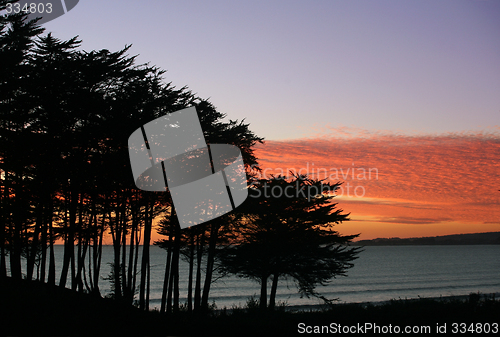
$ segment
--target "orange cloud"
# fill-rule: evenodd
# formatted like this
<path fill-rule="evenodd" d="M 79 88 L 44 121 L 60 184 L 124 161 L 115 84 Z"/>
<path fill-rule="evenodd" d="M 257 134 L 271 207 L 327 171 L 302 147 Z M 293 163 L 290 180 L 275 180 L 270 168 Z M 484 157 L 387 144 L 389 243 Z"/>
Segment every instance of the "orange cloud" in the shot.
<path fill-rule="evenodd" d="M 350 227 L 349 233 L 361 232 L 364 239 L 380 237 L 374 228 L 392 228 L 393 236 L 407 237 L 422 232 L 425 236 L 500 230 L 500 132 L 454 133 L 435 135 L 410 135 L 345 128 L 328 129 L 328 134 L 312 138 L 281 141 L 268 141 L 257 148 L 257 155 L 264 170 L 261 175 L 286 174 L 290 170 L 297 173 L 307 173 L 317 178 L 344 182 L 338 193 L 343 195 L 336 200 L 341 208 L 350 213 L 352 221 L 341 227 Z M 392 231 L 383 230 L 385 236 Z M 420 226 L 420 230 L 415 231 L 415 226 Z"/>

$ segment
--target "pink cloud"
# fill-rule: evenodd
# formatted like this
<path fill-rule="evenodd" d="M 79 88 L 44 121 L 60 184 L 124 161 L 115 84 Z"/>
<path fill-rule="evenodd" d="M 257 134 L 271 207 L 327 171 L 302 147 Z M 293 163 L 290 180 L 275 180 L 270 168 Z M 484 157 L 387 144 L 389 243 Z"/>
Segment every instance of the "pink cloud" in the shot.
<path fill-rule="evenodd" d="M 377 132 L 343 127 L 338 129 L 330 128 L 327 133 L 313 138 L 278 141 L 269 141 L 258 147 L 257 154 L 265 173 L 285 173 L 290 169 L 318 177 L 344 181 L 344 187 L 358 188 L 357 192 L 364 191 L 363 198 L 339 198 L 338 202 L 346 211 L 363 215 L 376 215 L 380 217 L 400 218 L 402 223 L 426 223 L 433 218 L 438 221 L 485 222 L 500 221 L 500 136 L 500 132 L 494 130 L 489 132 L 408 135 L 386 132 Z"/>

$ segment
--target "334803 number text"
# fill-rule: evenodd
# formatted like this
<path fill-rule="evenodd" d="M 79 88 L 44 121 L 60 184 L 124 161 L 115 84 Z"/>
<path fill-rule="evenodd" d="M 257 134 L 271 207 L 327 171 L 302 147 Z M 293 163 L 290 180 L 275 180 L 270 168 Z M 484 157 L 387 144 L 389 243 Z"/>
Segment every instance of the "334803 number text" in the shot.
<path fill-rule="evenodd" d="M 9 14 L 13 13 L 16 14 L 22 12 L 26 14 L 32 14 L 37 13 L 41 14 L 44 13 L 48 13 L 48 14 L 52 13 L 53 8 L 52 7 L 52 3 L 44 3 L 46 4 L 39 2 L 41 3 L 29 3 L 31 4 L 26 3 L 21 9 L 21 5 L 18 3 L 14 3 L 16 4 L 9 3 L 6 7 L 6 12 Z"/>
<path fill-rule="evenodd" d="M 453 323 L 452 326 L 452 333 L 493 333 L 495 334 L 499 332 L 499 324 L 497 323 L 473 323 L 469 324 L 463 323 Z"/>

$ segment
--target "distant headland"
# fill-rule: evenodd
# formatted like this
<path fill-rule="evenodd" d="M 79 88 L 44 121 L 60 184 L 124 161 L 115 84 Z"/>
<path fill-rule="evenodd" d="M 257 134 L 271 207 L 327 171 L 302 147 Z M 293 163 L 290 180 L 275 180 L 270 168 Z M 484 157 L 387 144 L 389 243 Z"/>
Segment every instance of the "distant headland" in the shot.
<path fill-rule="evenodd" d="M 362 240 L 351 243 L 352 245 L 359 246 L 378 246 L 411 245 L 483 245 L 500 244 L 500 232 L 488 232 L 487 233 L 459 234 L 430 237 L 406 238 L 379 238 L 371 240 Z"/>

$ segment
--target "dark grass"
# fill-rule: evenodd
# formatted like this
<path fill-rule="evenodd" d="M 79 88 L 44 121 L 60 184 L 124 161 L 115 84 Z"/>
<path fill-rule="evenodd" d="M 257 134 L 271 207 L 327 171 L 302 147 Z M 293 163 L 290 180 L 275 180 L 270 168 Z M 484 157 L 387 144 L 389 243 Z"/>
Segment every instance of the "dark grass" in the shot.
<path fill-rule="evenodd" d="M 51 287 L 41 283 L 7 279 L 0 282 L 0 334 L 9 336 L 24 335 L 77 336 L 171 336 L 182 335 L 205 336 L 281 336 L 298 335 L 298 324 L 303 323 L 309 326 L 328 326 L 332 323 L 344 325 L 354 325 L 368 323 L 383 325 L 428 325 L 434 328 L 437 323 L 441 325 L 447 322 L 449 331 L 451 323 L 500 323 L 500 301 L 496 298 L 472 294 L 464 300 L 456 299 L 441 299 L 394 300 L 383 304 L 337 304 L 321 310 L 292 312 L 281 307 L 273 312 L 263 312 L 254 306 L 229 310 L 212 311 L 204 315 L 191 315 L 185 312 L 167 316 L 156 312 L 145 312 L 131 306 L 121 304 L 111 299 L 98 298 L 57 287 Z"/>

